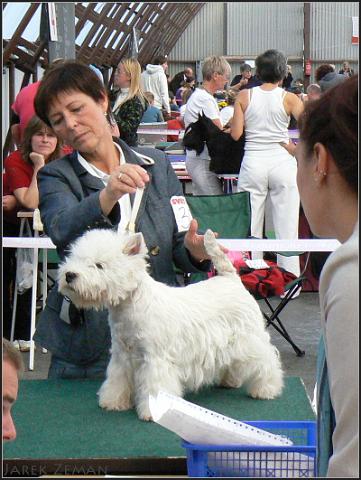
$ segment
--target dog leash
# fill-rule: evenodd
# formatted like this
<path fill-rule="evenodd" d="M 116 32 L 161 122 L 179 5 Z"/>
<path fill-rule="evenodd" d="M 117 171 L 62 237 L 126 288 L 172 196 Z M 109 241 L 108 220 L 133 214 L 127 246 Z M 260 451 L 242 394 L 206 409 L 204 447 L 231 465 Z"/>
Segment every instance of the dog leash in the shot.
<path fill-rule="evenodd" d="M 138 187 L 135 194 L 134 201 L 131 211 L 131 215 L 130 219 L 126 228 L 126 231 L 130 233 L 136 233 L 135 230 L 135 222 L 140 206 L 145 187 L 141 188 Z"/>
<path fill-rule="evenodd" d="M 143 195 L 145 187 L 141 188 L 137 187 L 135 195 L 133 205 L 131 211 L 131 217 L 126 228 L 126 231 L 130 233 L 136 233 L 135 230 L 135 223 L 138 213 Z M 144 161 L 144 160 L 149 164 L 154 164 L 154 160 L 152 158 L 145 155 L 142 155 L 132 149 L 133 153 L 136 155 Z"/>

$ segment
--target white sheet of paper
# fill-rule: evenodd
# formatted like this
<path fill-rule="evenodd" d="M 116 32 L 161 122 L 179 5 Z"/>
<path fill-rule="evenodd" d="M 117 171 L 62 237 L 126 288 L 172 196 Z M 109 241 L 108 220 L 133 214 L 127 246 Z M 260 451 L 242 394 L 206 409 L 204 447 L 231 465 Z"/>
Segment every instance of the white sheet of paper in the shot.
<path fill-rule="evenodd" d="M 262 259 L 255 259 L 253 260 L 247 260 L 245 261 L 248 267 L 255 269 L 260 269 L 269 268 L 269 265 Z"/>
<path fill-rule="evenodd" d="M 247 444 L 258 445 L 274 445 L 287 446 L 292 445 L 292 441 L 282 436 L 273 434 L 209 410 L 187 401 L 179 397 L 163 392 L 159 392 L 157 397 L 150 396 L 149 401 L 150 410 L 154 421 L 177 434 L 183 439 L 191 443 L 213 445 L 223 445 L 228 444 L 243 445 Z"/>

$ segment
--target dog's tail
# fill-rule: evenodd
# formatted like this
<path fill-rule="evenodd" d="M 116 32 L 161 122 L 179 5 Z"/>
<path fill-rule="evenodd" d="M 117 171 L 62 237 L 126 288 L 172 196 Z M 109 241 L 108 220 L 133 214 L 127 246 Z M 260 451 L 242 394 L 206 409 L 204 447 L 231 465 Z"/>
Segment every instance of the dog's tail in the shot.
<path fill-rule="evenodd" d="M 213 263 L 218 275 L 229 274 L 237 274 L 236 270 L 232 263 L 226 254 L 222 250 L 216 239 L 216 238 L 212 230 L 208 229 L 204 236 L 204 244 L 205 248 Z"/>

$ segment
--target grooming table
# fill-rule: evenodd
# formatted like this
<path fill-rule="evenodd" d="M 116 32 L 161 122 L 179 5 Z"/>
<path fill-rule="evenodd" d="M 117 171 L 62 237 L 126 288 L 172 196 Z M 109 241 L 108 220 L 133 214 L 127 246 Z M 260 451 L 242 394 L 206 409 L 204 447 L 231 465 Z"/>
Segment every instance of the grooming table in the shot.
<path fill-rule="evenodd" d="M 175 434 L 155 423 L 139 421 L 134 410 L 123 412 L 105 411 L 98 406 L 96 393 L 101 385 L 100 380 L 22 380 L 20 384 L 18 399 L 13 408 L 13 416 L 17 430 L 16 441 L 4 444 L 3 476 L 76 475 L 183 475 L 187 474 L 185 452 L 181 445 L 181 439 Z M 299 377 L 286 377 L 284 391 L 280 398 L 273 400 L 256 400 L 248 397 L 243 389 L 210 388 L 186 396 L 187 400 L 227 416 L 240 420 L 315 420 L 311 404 L 303 383 Z"/>

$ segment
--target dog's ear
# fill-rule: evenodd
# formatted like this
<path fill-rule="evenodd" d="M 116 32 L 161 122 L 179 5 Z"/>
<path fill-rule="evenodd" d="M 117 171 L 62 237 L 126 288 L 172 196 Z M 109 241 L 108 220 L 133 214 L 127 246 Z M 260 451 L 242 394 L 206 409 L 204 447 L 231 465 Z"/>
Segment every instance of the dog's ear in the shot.
<path fill-rule="evenodd" d="M 145 254 L 147 253 L 147 249 L 145 243 L 143 235 L 140 231 L 128 237 L 123 247 L 123 253 L 131 256 L 139 254 Z"/>

